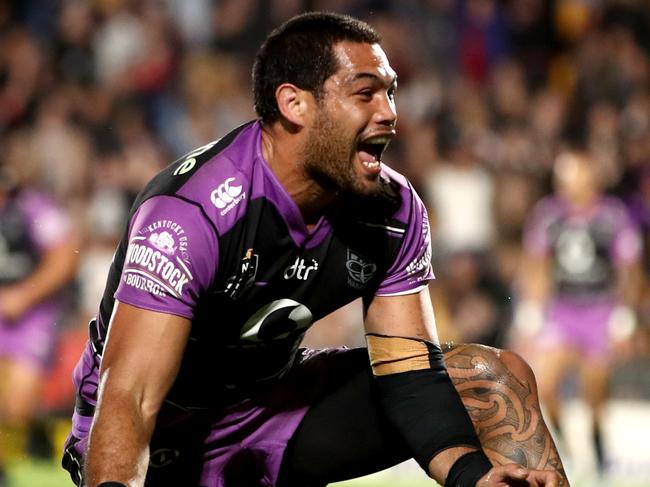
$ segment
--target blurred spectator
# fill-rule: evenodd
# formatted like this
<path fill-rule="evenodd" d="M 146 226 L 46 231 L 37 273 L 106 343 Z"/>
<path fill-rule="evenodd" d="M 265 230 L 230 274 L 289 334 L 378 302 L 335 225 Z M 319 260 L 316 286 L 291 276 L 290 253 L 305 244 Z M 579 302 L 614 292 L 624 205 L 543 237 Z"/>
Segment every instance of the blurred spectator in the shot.
<path fill-rule="evenodd" d="M 0 33 L 0 70 L 2 77 L 0 87 L 0 130 L 2 131 L 26 118 L 38 90 L 39 77 L 43 74 L 42 70 L 43 66 L 41 54 L 37 48 L 34 39 L 27 30 L 19 27 L 12 27 L 8 30 Z"/>
<path fill-rule="evenodd" d="M 607 393 L 608 378 L 615 359 L 615 343 L 631 336 L 638 290 L 638 265 L 640 250 L 638 231 L 621 202 L 615 198 L 602 196 L 603 174 L 593 156 L 586 152 L 566 150 L 559 153 L 554 166 L 555 194 L 540 201 L 531 215 L 524 238 L 525 257 L 522 264 L 520 300 L 515 318 L 514 343 L 532 362 L 537 374 L 540 397 L 556 430 L 560 433 L 560 413 L 562 383 L 567 377 L 578 371 L 582 394 L 592 413 L 593 444 L 601 473 L 605 465 L 605 454 L 601 437 L 601 416 Z"/>
<path fill-rule="evenodd" d="M 477 141 L 484 132 L 487 124 L 485 106 L 469 85 L 459 99 L 451 109 L 441 111 L 436 120 L 436 142 L 438 161 L 432 161 L 429 173 L 424 175 L 425 192 L 432 211 L 431 218 L 434 222 L 432 231 L 435 245 L 439 252 L 445 255 L 460 253 L 484 254 L 492 249 L 496 236 L 494 214 L 494 179 L 478 158 L 476 151 Z M 460 193 L 464 198 L 457 198 Z"/>
<path fill-rule="evenodd" d="M 72 223 L 64 211 L 49 196 L 27 184 L 33 173 L 26 168 L 29 164 L 12 145 L 23 142 L 17 138 L 11 141 L 0 165 L 0 483 L 4 482 L 4 464 L 25 454 L 26 428 L 39 411 L 41 386 L 51 364 L 55 348 L 57 328 L 65 314 L 66 301 L 63 292 L 74 276 L 79 249 L 79 243 Z"/>

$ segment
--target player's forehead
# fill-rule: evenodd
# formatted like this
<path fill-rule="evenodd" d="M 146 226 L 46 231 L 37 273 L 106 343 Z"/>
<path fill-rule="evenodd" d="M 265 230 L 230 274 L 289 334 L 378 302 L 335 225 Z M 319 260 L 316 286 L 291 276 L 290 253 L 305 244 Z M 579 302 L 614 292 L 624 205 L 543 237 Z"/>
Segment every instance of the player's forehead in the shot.
<path fill-rule="evenodd" d="M 338 63 L 338 71 L 330 78 L 337 83 L 351 83 L 361 78 L 368 77 L 374 78 L 388 85 L 394 83 L 396 79 L 396 73 L 390 65 L 389 61 L 384 51 L 378 43 L 363 43 L 347 41 L 341 41 L 333 45 L 333 51 Z"/>

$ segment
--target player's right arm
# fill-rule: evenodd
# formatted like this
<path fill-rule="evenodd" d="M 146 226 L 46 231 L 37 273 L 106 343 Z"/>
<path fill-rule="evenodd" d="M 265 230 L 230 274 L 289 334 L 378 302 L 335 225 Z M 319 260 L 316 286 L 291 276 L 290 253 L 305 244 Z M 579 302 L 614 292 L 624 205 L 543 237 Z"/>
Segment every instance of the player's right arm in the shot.
<path fill-rule="evenodd" d="M 85 485 L 91 487 L 107 481 L 120 482 L 130 487 L 144 484 L 149 457 L 149 444 L 158 411 L 177 374 L 190 329 L 190 320 L 179 316 L 146 310 L 124 303 L 116 302 L 101 365 L 97 408 L 91 430 L 86 460 Z"/>
<path fill-rule="evenodd" d="M 119 286 L 115 293 L 115 302 L 108 328 L 101 361 L 97 402 L 85 462 L 85 486 L 94 487 L 103 482 L 119 482 L 130 487 L 143 485 L 149 458 L 149 444 L 160 408 L 177 375 L 188 339 L 197 302 L 212 282 L 218 261 L 218 240 L 215 230 L 201 208 L 193 203 L 169 196 L 154 196 L 142 203 L 134 214 L 129 225 L 128 245 L 123 259 Z"/>

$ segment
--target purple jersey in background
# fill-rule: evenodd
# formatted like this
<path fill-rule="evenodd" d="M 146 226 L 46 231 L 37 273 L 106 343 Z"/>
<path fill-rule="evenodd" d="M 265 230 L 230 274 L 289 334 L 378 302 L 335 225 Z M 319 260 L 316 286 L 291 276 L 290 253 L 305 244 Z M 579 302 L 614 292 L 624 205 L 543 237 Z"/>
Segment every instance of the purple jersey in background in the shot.
<path fill-rule="evenodd" d="M 71 222 L 66 214 L 45 194 L 32 190 L 9 192 L 8 198 L 0 207 L 0 287 L 18 285 L 38 267 L 43 252 L 63 242 L 70 231 Z M 55 342 L 56 322 L 65 310 L 65 305 L 61 297 L 55 295 L 34 306 L 14 322 L 7 320 L 0 311 L 0 356 L 23 361 L 39 368 L 45 368 L 51 356 Z"/>
<path fill-rule="evenodd" d="M 614 197 L 602 197 L 592 206 L 581 211 L 572 210 L 567 203 L 557 196 L 542 199 L 536 206 L 525 231 L 524 246 L 529 254 L 540 257 L 545 256 L 551 258 L 552 280 L 551 300 L 547 310 L 547 324 L 543 333 L 543 342 L 550 345 L 561 343 L 573 345 L 588 355 L 595 356 L 605 353 L 608 347 L 608 321 L 616 304 L 617 266 L 636 263 L 640 256 L 640 236 L 638 230 L 621 202 Z"/>

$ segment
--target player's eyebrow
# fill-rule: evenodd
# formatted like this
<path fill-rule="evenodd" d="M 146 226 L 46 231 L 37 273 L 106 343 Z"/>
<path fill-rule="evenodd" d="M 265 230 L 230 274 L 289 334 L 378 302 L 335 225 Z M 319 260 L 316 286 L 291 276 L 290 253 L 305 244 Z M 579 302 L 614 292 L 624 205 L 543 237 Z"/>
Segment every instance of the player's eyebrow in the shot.
<path fill-rule="evenodd" d="M 386 83 L 384 78 L 377 75 L 378 74 L 367 72 L 360 72 L 354 74 L 351 79 L 351 83 L 357 81 L 361 79 L 368 79 L 376 83 L 384 85 Z M 397 75 L 394 75 L 388 84 L 388 86 L 393 87 L 397 86 Z"/>

